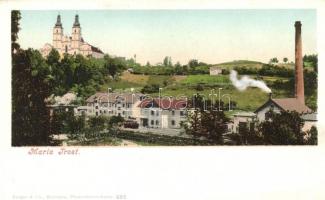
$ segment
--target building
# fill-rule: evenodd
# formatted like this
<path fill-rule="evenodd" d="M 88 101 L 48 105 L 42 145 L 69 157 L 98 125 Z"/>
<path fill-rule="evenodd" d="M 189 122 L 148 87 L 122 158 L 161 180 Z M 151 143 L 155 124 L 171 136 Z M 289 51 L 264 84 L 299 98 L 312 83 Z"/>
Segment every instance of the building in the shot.
<path fill-rule="evenodd" d="M 257 117 L 255 113 L 249 112 L 240 112 L 233 115 L 233 121 L 232 125 L 231 130 L 233 133 L 240 133 L 242 128 L 246 127 L 248 131 L 249 130 L 254 130 L 257 122 Z"/>
<path fill-rule="evenodd" d="M 155 98 L 153 99 L 146 99 L 141 102 L 139 106 L 141 109 L 140 126 L 144 127 L 153 128 L 170 128 L 174 129 L 177 128 L 181 128 L 181 122 L 186 120 L 187 116 L 187 112 L 186 110 L 187 104 L 187 100 L 177 99 Z"/>
<path fill-rule="evenodd" d="M 74 55 L 79 54 L 80 54 L 84 56 L 91 56 L 97 58 L 101 58 L 105 55 L 104 54 L 99 48 L 95 47 L 84 41 L 84 40 L 81 33 L 81 26 L 79 22 L 79 16 L 75 14 L 75 19 L 74 23 L 72 27 L 72 32 L 71 36 L 65 35 L 64 34 L 64 30 L 61 21 L 61 17 L 62 16 L 58 15 L 57 20 L 53 29 L 53 38 L 52 45 L 48 43 L 45 44 L 43 48 L 39 49 L 44 58 L 48 55 L 53 48 L 57 50 L 62 57 L 64 53 Z"/>
<path fill-rule="evenodd" d="M 104 93 L 98 92 L 91 96 L 86 100 L 86 106 L 79 106 L 77 109 L 77 115 L 85 114 L 87 116 L 97 116 L 101 115 L 108 116 L 120 116 L 126 119 L 135 119 L 140 122 L 140 110 L 138 106 L 145 97 L 145 95 L 140 93 Z"/>
<path fill-rule="evenodd" d="M 302 131 L 306 132 L 307 131 L 311 129 L 312 126 L 317 127 L 317 114 L 315 113 L 307 113 L 309 114 L 304 114 L 300 117 L 304 120 L 304 125 L 302 129 Z"/>
<path fill-rule="evenodd" d="M 273 110 L 273 112 L 278 113 L 282 111 L 287 111 L 292 112 L 290 111 L 295 111 L 301 114 L 307 114 L 312 113 L 312 110 L 306 106 L 307 105 L 301 103 L 297 98 L 287 98 L 273 99 L 271 95 L 268 101 L 257 109 L 255 112 L 256 116 L 257 114 L 257 118 L 261 123 L 261 121 L 268 120 L 268 111 Z"/>
<path fill-rule="evenodd" d="M 316 126 L 317 118 L 317 114 L 311 110 L 308 106 L 305 105 L 304 84 L 303 64 L 302 53 L 301 27 L 300 21 L 296 21 L 295 24 L 295 98 L 284 98 L 272 99 L 272 93 L 270 93 L 270 97 L 267 102 L 258 108 L 255 112 L 258 121 L 261 122 L 269 119 L 268 112 L 271 110 L 276 113 L 280 113 L 282 111 L 290 111 L 288 112 L 294 111 L 299 113 L 301 117 L 305 122 L 302 128 L 303 131 L 308 131 L 312 126 Z"/>
<path fill-rule="evenodd" d="M 217 75 L 222 74 L 222 69 L 220 67 L 216 66 L 211 66 L 213 67 L 210 67 L 209 71 L 210 69 L 210 75 Z"/>

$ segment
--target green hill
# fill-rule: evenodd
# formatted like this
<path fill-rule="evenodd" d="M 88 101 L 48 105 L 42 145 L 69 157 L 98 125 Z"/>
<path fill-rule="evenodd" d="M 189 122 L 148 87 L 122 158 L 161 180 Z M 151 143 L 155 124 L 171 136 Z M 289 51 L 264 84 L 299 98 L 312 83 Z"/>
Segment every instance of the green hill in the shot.
<path fill-rule="evenodd" d="M 261 68 L 265 63 L 260 62 L 256 61 L 244 60 L 233 60 L 235 61 L 221 63 L 213 65 L 213 66 L 217 66 L 222 68 L 231 69 L 235 67 L 239 67 L 256 68 Z"/>

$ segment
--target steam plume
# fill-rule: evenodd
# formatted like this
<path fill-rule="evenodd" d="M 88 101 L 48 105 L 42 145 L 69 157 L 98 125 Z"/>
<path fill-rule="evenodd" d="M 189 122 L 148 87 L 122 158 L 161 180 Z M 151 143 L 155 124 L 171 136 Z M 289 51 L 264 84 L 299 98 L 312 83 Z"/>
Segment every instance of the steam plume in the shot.
<path fill-rule="evenodd" d="M 240 80 L 237 78 L 237 71 L 233 70 L 231 70 L 230 77 L 230 79 L 232 83 L 238 90 L 243 91 L 247 89 L 247 87 L 257 87 L 261 89 L 263 91 L 267 93 L 271 93 L 271 89 L 268 87 L 267 86 L 263 81 L 257 80 L 252 79 L 247 76 L 243 76 Z"/>

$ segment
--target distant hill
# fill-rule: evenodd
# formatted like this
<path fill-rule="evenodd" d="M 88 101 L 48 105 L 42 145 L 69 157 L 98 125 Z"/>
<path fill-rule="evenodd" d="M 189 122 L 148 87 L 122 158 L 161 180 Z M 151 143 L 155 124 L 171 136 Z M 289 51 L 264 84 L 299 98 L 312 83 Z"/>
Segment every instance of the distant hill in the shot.
<path fill-rule="evenodd" d="M 213 65 L 211 66 L 217 66 L 222 68 L 231 69 L 234 67 L 239 67 L 256 68 L 261 68 L 265 63 L 259 62 L 259 61 L 241 60 L 233 60 L 235 61 L 221 63 Z M 294 69 L 294 63 L 277 63 L 276 66 L 288 68 Z"/>
<path fill-rule="evenodd" d="M 218 66 L 218 67 L 230 69 L 234 67 L 240 67 L 257 68 L 261 68 L 265 63 L 260 62 L 256 61 L 244 60 L 233 60 L 235 61 L 221 63 L 213 65 L 214 66 Z"/>

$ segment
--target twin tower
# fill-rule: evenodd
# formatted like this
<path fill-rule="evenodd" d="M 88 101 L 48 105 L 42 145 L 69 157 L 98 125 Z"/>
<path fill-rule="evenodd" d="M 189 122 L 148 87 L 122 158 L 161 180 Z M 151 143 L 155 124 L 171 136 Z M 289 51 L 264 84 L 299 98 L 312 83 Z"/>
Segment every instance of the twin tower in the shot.
<path fill-rule="evenodd" d="M 91 56 L 96 58 L 100 58 L 104 56 L 104 54 L 99 48 L 95 47 L 84 41 L 81 34 L 81 27 L 79 21 L 79 16 L 75 15 L 74 23 L 73 23 L 71 36 L 64 35 L 64 30 L 61 21 L 61 16 L 59 15 L 58 14 L 56 22 L 53 29 L 53 40 L 52 45 L 48 44 L 45 44 L 41 51 L 43 52 L 42 54 L 46 56 L 51 51 L 49 50 L 53 48 L 55 49 L 59 52 L 61 56 L 65 54 L 69 54 L 74 55 L 80 54 L 86 57 L 87 57 Z"/>
<path fill-rule="evenodd" d="M 79 16 L 75 14 L 75 20 L 73 24 L 71 37 L 64 36 L 62 23 L 61 22 L 61 17 L 62 16 L 58 15 L 57 20 L 53 29 L 53 47 L 58 50 L 59 50 L 59 52 L 69 53 L 73 50 L 73 54 L 79 54 L 80 52 L 80 48 L 82 44 L 81 29 L 79 21 Z"/>

